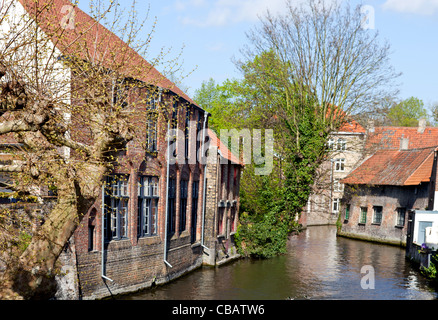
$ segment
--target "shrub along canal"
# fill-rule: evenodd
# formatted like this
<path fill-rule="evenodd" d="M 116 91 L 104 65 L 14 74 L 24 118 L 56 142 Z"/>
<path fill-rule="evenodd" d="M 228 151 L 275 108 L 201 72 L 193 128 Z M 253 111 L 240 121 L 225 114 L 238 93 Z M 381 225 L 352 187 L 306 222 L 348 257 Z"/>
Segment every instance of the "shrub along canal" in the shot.
<path fill-rule="evenodd" d="M 308 228 L 298 235 L 291 237 L 288 243 L 288 253 L 271 259 L 263 260 L 242 259 L 218 268 L 201 268 L 170 283 L 118 298 L 124 299 L 145 300 L 157 299 L 162 300 L 194 300 L 198 299 L 232 300 L 241 299 L 245 300 L 323 299 L 415 299 L 419 300 L 436 299 L 438 295 L 427 280 L 405 259 L 405 252 L 403 248 L 338 237 L 334 226 L 317 226 Z"/>

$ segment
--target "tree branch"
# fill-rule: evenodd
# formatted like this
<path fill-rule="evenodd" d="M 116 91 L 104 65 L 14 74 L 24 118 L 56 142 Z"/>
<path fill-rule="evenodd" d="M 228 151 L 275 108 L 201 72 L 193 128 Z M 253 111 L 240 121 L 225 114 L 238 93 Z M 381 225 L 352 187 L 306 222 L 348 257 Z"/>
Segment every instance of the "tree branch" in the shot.
<path fill-rule="evenodd" d="M 23 165 L 21 164 L 15 164 L 13 165 L 0 165 L 0 172 L 21 172 L 23 168 Z"/>
<path fill-rule="evenodd" d="M 4 134 L 12 132 L 34 131 L 36 131 L 36 127 L 31 125 L 25 121 L 21 119 L 14 119 L 16 120 L 11 120 L 0 123 L 0 134 Z"/>

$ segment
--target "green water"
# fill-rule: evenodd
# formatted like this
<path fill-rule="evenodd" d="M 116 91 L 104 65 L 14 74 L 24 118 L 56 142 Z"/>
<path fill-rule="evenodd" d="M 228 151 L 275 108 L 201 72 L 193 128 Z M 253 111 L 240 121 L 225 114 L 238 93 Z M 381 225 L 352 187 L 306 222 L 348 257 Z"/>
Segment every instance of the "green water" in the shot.
<path fill-rule="evenodd" d="M 436 299 L 438 295 L 428 282 L 405 258 L 404 249 L 390 246 L 336 237 L 336 229 L 332 226 L 310 227 L 297 236 L 291 237 L 288 243 L 288 254 L 271 259 L 263 260 L 242 259 L 219 268 L 201 268 L 168 284 L 123 297 L 123 299 L 148 300 L 152 299 L 167 300 L 177 299 L 182 300 L 232 300 L 241 299 L 245 300 L 324 299 L 413 299 L 417 300 Z M 374 287 L 364 288 L 364 277 L 367 277 L 369 285 L 373 281 Z M 374 271 L 374 276 L 369 272 L 364 272 L 363 266 Z"/>

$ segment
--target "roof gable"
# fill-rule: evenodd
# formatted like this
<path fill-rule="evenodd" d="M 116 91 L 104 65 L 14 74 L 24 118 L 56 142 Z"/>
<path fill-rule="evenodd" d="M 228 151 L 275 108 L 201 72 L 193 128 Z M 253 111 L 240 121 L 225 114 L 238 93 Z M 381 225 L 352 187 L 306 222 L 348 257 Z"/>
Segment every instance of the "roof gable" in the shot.
<path fill-rule="evenodd" d="M 350 173 L 342 182 L 347 184 L 384 185 L 395 185 L 399 186 L 418 185 L 423 182 L 429 182 L 430 180 L 434 158 L 434 151 L 438 149 L 435 147 L 428 148 L 404 150 L 379 150 L 366 160 L 357 168 Z"/>
<path fill-rule="evenodd" d="M 365 133 L 366 131 L 360 124 L 355 121 L 356 120 L 351 119 L 344 122 L 340 128 L 339 127 L 338 132 L 359 133 Z"/>
<path fill-rule="evenodd" d="M 197 106 L 195 102 L 190 98 L 172 82 L 164 76 L 147 61 L 117 36 L 76 6 L 67 0 L 18 0 L 23 6 L 30 16 L 37 19 L 39 27 L 49 36 L 56 47 L 65 55 L 74 55 L 88 61 L 98 61 L 112 70 L 114 66 L 120 66 L 120 70 L 125 76 L 140 80 L 146 83 L 167 89 L 188 101 L 188 102 Z M 69 11 L 66 11 L 67 6 L 74 9 L 74 19 L 66 28 L 65 21 Z M 36 14 L 37 10 L 34 8 L 38 8 L 38 17 Z"/>

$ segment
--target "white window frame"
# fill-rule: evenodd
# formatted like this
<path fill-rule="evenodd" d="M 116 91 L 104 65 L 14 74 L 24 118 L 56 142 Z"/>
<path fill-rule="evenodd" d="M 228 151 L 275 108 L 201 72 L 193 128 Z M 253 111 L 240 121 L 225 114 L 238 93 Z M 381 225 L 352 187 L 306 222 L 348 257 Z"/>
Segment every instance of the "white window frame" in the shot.
<path fill-rule="evenodd" d="M 328 143 L 327 141 L 328 150 L 332 151 L 336 150 L 336 146 L 335 141 L 333 138 L 329 138 Z"/>
<path fill-rule="evenodd" d="M 334 198 L 332 202 L 332 213 L 338 213 L 340 208 L 340 198 Z"/>
<path fill-rule="evenodd" d="M 340 137 L 337 141 L 337 150 L 345 151 L 346 150 L 346 146 L 347 142 L 345 139 L 341 138 Z"/>
<path fill-rule="evenodd" d="M 129 175 L 114 175 L 107 178 L 108 187 L 106 196 L 104 197 L 109 198 L 108 205 L 110 206 L 106 208 L 106 212 L 104 218 L 104 227 L 106 230 L 109 226 L 110 230 L 105 232 L 107 238 L 106 241 L 125 239 L 128 238 L 128 225 L 129 195 Z M 108 227 L 107 223 L 108 217 L 110 219 Z"/>
<path fill-rule="evenodd" d="M 336 192 L 343 192 L 344 188 L 344 184 L 341 183 L 340 180 L 336 179 L 334 179 L 333 184 L 333 191 Z"/>
<path fill-rule="evenodd" d="M 337 172 L 344 172 L 345 170 L 345 158 L 336 158 L 334 162 L 334 171 Z"/>

